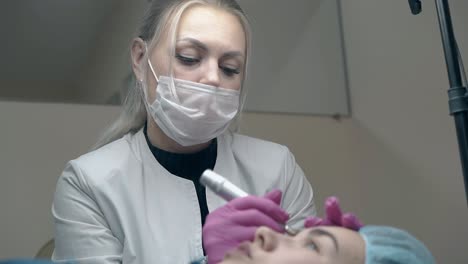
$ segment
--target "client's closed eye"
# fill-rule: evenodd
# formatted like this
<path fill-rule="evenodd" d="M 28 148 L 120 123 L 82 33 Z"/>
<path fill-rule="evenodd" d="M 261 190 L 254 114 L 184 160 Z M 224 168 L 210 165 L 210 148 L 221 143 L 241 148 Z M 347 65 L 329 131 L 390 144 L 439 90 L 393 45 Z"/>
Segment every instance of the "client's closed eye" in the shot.
<path fill-rule="evenodd" d="M 319 251 L 318 248 L 317 244 L 314 242 L 309 242 L 306 246 L 311 250 L 318 252 Z"/>

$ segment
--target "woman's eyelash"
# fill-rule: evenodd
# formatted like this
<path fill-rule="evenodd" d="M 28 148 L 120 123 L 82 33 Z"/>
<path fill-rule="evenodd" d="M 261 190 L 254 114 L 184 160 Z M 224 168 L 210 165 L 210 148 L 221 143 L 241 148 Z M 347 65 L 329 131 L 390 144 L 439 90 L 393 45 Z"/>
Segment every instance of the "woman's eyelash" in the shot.
<path fill-rule="evenodd" d="M 240 73 L 239 69 L 235 69 L 227 67 L 220 67 L 227 76 L 233 76 L 234 74 L 238 74 Z"/>
<path fill-rule="evenodd" d="M 189 65 L 193 65 L 199 62 L 200 60 L 196 58 L 189 57 L 178 54 L 176 54 L 176 58 L 181 62 L 184 64 Z"/>
<path fill-rule="evenodd" d="M 181 63 L 185 65 L 190 66 L 194 65 L 200 62 L 200 59 L 186 56 L 184 56 L 180 54 L 176 54 L 176 56 L 175 56 Z M 222 66 L 218 67 L 223 71 L 226 76 L 232 76 L 240 73 L 240 71 L 239 69 Z"/>

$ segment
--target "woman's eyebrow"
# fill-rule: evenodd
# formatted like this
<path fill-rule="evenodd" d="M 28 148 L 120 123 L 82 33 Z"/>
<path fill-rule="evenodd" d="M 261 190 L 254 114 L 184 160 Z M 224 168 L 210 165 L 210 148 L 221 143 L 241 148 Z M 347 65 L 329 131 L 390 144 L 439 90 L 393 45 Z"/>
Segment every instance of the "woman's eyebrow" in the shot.
<path fill-rule="evenodd" d="M 205 44 L 198 40 L 193 38 L 186 37 L 186 38 L 179 39 L 177 42 L 181 42 L 186 41 L 191 43 L 191 44 L 204 51 L 208 51 L 208 47 Z"/>
<path fill-rule="evenodd" d="M 238 51 L 229 51 L 231 52 L 227 52 L 223 54 L 222 58 L 226 58 L 239 57 L 243 58 L 244 57 L 243 53 L 242 53 Z"/>
<path fill-rule="evenodd" d="M 188 37 L 185 38 L 183 38 L 176 41 L 179 42 L 183 42 L 185 41 L 190 43 L 200 49 L 204 51 L 208 51 L 208 49 L 207 45 L 196 39 Z M 222 57 L 224 58 L 229 57 L 244 57 L 244 55 L 242 52 L 238 51 L 230 51 L 225 53 L 224 53 Z"/>
<path fill-rule="evenodd" d="M 335 250 L 338 254 L 339 249 L 337 240 L 335 236 L 331 233 L 323 229 L 317 228 L 315 228 L 310 231 L 309 235 L 314 236 L 326 236 L 332 240 L 335 248 Z"/>

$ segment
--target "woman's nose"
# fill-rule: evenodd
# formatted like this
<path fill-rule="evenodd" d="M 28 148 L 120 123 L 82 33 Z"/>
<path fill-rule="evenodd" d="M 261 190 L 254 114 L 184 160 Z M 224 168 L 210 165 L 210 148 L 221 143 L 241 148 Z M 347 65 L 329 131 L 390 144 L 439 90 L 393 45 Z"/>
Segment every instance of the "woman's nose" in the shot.
<path fill-rule="evenodd" d="M 280 238 L 279 236 L 280 234 L 267 227 L 262 227 L 258 228 L 255 234 L 254 240 L 254 244 L 256 244 L 261 248 L 266 251 L 273 251 L 277 246 Z"/>
<path fill-rule="evenodd" d="M 218 64 L 218 62 L 213 60 L 214 61 L 208 61 L 205 68 L 202 70 L 204 71 L 202 77 L 200 81 L 200 83 L 218 87 L 220 86 L 220 72 Z"/>

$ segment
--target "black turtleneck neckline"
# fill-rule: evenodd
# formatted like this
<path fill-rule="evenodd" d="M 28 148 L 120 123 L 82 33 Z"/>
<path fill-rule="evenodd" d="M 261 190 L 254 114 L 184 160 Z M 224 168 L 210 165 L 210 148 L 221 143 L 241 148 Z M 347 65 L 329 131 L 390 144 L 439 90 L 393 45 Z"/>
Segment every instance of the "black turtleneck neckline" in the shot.
<path fill-rule="evenodd" d="M 144 129 L 144 133 L 146 141 L 153 155 L 159 163 L 168 171 L 175 176 L 190 180 L 194 183 L 198 199 L 201 215 L 202 224 L 204 224 L 207 214 L 209 213 L 206 198 L 205 187 L 199 183 L 199 179 L 204 170 L 209 169 L 213 169 L 215 165 L 217 156 L 217 140 L 213 139 L 210 145 L 206 148 L 198 152 L 189 154 L 168 152 L 157 147 L 151 144 L 147 134 L 147 125 L 145 124 Z"/>

